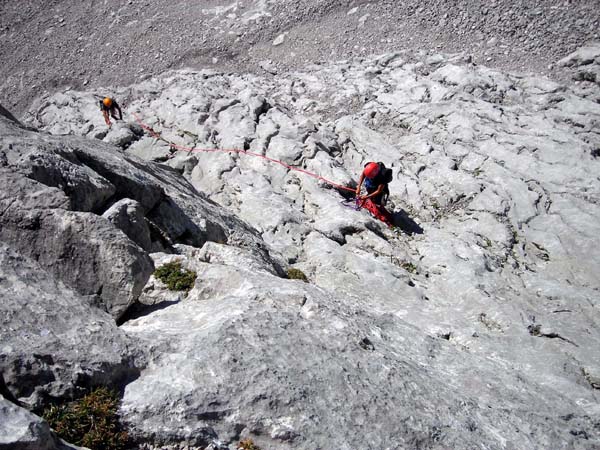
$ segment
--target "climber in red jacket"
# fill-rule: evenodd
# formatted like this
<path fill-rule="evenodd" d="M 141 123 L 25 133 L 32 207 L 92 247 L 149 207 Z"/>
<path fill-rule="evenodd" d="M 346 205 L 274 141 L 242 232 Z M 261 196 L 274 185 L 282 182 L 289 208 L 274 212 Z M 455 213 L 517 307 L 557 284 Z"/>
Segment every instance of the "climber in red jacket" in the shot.
<path fill-rule="evenodd" d="M 392 170 L 385 167 L 384 163 L 368 162 L 365 166 L 358 183 L 355 194 L 360 206 L 369 210 L 373 216 L 385 223 L 389 226 L 393 226 L 392 217 L 385 207 L 389 194 L 388 184 L 392 179 Z M 367 191 L 367 195 L 361 197 L 361 188 L 364 182 Z"/>

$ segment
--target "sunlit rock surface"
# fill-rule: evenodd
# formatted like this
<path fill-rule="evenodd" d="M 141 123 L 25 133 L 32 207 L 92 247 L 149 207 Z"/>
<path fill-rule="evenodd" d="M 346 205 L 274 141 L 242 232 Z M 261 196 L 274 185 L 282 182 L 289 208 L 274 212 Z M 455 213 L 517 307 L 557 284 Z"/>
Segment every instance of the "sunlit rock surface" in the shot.
<path fill-rule="evenodd" d="M 297 449 L 494 448 L 593 448 L 600 445 L 600 361 L 599 300 L 600 234 L 600 89 L 592 76 L 579 77 L 598 68 L 598 53 L 589 49 L 560 63 L 571 67 L 578 84 L 562 85 L 543 78 L 521 77 L 470 64 L 463 57 L 431 57 L 417 64 L 405 64 L 401 54 L 315 66 L 276 78 L 183 70 L 112 91 L 125 109 L 125 123 L 116 123 L 108 135 L 92 93 L 69 91 L 43 99 L 24 121 L 55 134 L 77 134 L 122 145 L 114 161 L 140 157 L 173 167 L 152 169 L 184 214 L 164 200 L 156 215 L 145 215 L 167 238 L 154 240 L 151 252 L 155 265 L 176 258 L 199 275 L 188 295 L 161 294 L 162 287 L 152 277 L 142 296 L 151 307 L 120 327 L 137 344 L 148 363 L 125 389 L 121 411 L 136 438 L 151 445 L 230 445 L 247 436 L 266 448 Z M 398 229 L 392 230 L 342 203 L 344 197 L 327 182 L 255 155 L 261 155 L 343 185 L 355 183 L 365 162 L 382 161 L 394 171 L 389 206 Z M 232 233 L 219 221 L 211 228 L 205 223 L 218 214 L 258 230 Z M 280 277 L 286 267 L 301 269 L 308 277 L 309 284 Z M 144 206 L 146 184 L 131 186 L 132 198 Z M 132 140 L 110 141 L 109 134 L 128 129 Z M 88 175 L 86 185 L 103 185 Z M 155 130 L 141 134 L 141 125 Z"/>

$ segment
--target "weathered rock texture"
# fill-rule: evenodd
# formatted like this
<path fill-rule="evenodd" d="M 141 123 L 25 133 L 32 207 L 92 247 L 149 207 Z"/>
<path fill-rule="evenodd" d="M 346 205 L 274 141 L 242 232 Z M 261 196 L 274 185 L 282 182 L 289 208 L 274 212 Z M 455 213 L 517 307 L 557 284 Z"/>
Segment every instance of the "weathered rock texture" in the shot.
<path fill-rule="evenodd" d="M 180 236 L 174 256 L 160 251 L 152 255 L 157 265 L 176 257 L 199 274 L 195 286 L 184 299 L 163 294 L 157 280 L 151 280 L 144 294 L 147 305 L 163 302 L 164 307 L 125 323 L 121 329 L 141 344 L 149 365 L 126 387 L 121 411 L 136 437 L 150 446 L 230 444 L 247 435 L 268 449 L 515 448 L 591 449 L 600 446 L 599 376 L 600 318 L 598 311 L 600 252 L 597 241 L 600 230 L 600 88 L 592 75 L 600 65 L 597 47 L 588 47 L 560 62 L 580 81 L 566 86 L 541 78 L 505 74 L 470 63 L 461 56 L 434 55 L 416 64 L 406 62 L 400 54 L 314 66 L 280 79 L 201 72 L 174 72 L 116 92 L 159 136 L 137 136 L 135 143 L 123 144 L 125 161 L 133 154 L 170 165 L 174 172 L 159 169 L 180 194 L 176 201 L 191 198 L 192 187 L 174 175 L 177 171 L 210 200 L 196 201 L 218 215 L 230 211 L 259 231 L 254 247 L 228 237 L 222 241 L 186 235 L 202 214 L 170 227 L 163 221 L 172 205 L 152 220 L 172 236 Z M 352 186 L 366 161 L 384 161 L 394 172 L 390 207 L 401 233 L 393 233 L 363 212 L 344 207 L 340 192 L 309 176 L 237 151 L 244 149 Z M 89 93 L 69 91 L 44 99 L 26 122 L 44 129 L 92 136 L 101 123 Z M 311 284 L 278 278 L 279 268 L 265 254 L 305 272 Z"/>
<path fill-rule="evenodd" d="M 0 242 L 0 306 L 1 316 L 0 339 L 0 367 L 9 392 L 29 406 L 39 410 L 49 401 L 78 396 L 88 388 L 99 385 L 121 386 L 137 376 L 144 359 L 135 359 L 135 343 L 115 325 L 114 321 L 108 314 L 93 307 L 83 297 L 59 282 L 36 262 L 20 255 Z"/>
<path fill-rule="evenodd" d="M 148 359 L 135 342 L 116 326 L 116 321 L 124 319 L 136 303 L 154 268 L 149 250 L 177 253 L 178 242 L 199 248 L 209 241 L 238 246 L 272 273 L 283 274 L 280 263 L 271 257 L 265 244 L 256 231 L 199 192 L 174 169 L 124 154 L 117 148 L 94 139 L 78 137 L 56 137 L 24 127 L 2 109 L 0 113 L 0 297 L 0 371 L 3 376 L 2 394 L 38 412 L 50 403 L 80 396 L 94 386 L 105 385 L 118 390 L 140 374 Z M 2 443 L 11 448 L 59 448 L 44 422 L 32 419 L 29 433 L 21 410 L 8 409 L 4 414 L 11 431 Z"/>
<path fill-rule="evenodd" d="M 0 238 L 23 254 L 33 258 L 65 283 L 102 306 L 116 318 L 120 317 L 139 295 L 154 266 L 145 251 L 151 248 L 165 249 L 178 242 L 200 247 L 208 240 L 223 242 L 238 241 L 262 254 L 265 259 L 269 260 L 256 233 L 236 218 L 219 211 L 216 204 L 209 201 L 172 169 L 125 156 L 111 146 L 76 137 L 61 139 L 27 130 L 0 116 L 0 129 L 3 136 L 1 153 L 3 162 L 0 172 L 5 189 L 1 194 Z M 124 201 L 131 206 L 131 215 L 117 213 Z"/>

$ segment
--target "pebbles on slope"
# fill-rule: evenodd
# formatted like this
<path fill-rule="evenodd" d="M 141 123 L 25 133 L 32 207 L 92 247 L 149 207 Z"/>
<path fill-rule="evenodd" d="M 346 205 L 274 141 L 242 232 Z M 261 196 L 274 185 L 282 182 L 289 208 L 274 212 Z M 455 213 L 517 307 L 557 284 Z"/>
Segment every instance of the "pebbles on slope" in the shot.
<path fill-rule="evenodd" d="M 209 5 L 193 4 L 183 0 L 107 1 L 82 5 L 62 0 L 43 5 L 36 2 L 3 2 L 0 6 L 0 60 L 5 62 L 0 69 L 0 102 L 19 113 L 25 110 L 36 96 L 44 92 L 53 92 L 67 86 L 78 88 L 97 89 L 110 84 L 132 83 L 172 68 L 188 67 L 271 73 L 302 68 L 311 63 L 395 51 L 465 51 L 472 55 L 477 63 L 493 64 L 497 67 L 539 72 L 547 70 L 549 65 L 589 40 L 598 39 L 600 2 L 596 0 L 528 0 L 498 0 L 491 2 L 471 0 L 434 0 L 352 2 L 345 0 L 252 0 L 238 1 L 212 0 Z M 285 41 L 274 47 L 273 42 L 285 32 Z M 553 66 L 551 70 L 558 76 L 563 69 Z"/>

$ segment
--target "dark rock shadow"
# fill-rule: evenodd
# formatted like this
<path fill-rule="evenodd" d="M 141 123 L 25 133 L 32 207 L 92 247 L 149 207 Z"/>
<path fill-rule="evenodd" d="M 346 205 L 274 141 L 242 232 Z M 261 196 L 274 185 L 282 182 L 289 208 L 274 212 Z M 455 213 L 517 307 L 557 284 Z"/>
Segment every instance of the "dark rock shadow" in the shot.
<path fill-rule="evenodd" d="M 409 235 L 418 234 L 423 234 L 424 231 L 422 227 L 413 220 L 404 210 L 400 209 L 399 211 L 394 211 L 392 214 L 392 219 L 393 225 L 398 227 L 405 233 Z"/>
<path fill-rule="evenodd" d="M 423 234 L 424 231 L 422 227 L 413 220 L 404 210 L 400 209 L 400 210 L 392 212 L 388 210 L 392 217 L 392 224 L 401 229 L 405 233 L 409 235 L 418 234 Z M 348 202 L 354 199 L 354 193 L 347 190 L 337 189 L 338 193 L 343 197 L 346 202 Z M 357 185 L 356 182 L 352 181 L 345 186 L 355 190 Z"/>
<path fill-rule="evenodd" d="M 0 106 L 0 115 L 1 115 L 12 121 L 18 125 L 18 126 L 23 127 L 23 126 L 19 121 L 19 120 L 15 118 L 15 117 L 11 112 L 6 109 L 1 105 Z"/>
<path fill-rule="evenodd" d="M 121 316 L 117 322 L 117 326 L 120 326 L 129 321 L 147 315 L 151 313 L 168 307 L 176 304 L 180 302 L 180 300 L 175 300 L 173 301 L 165 301 L 152 305 L 146 305 L 136 302 L 131 305 L 127 310 L 123 316 Z"/>
<path fill-rule="evenodd" d="M 24 406 L 23 405 L 13 394 L 9 389 L 6 384 L 4 379 L 2 373 L 0 373 L 0 395 L 1 395 L 7 400 L 11 402 L 20 407 Z"/>

